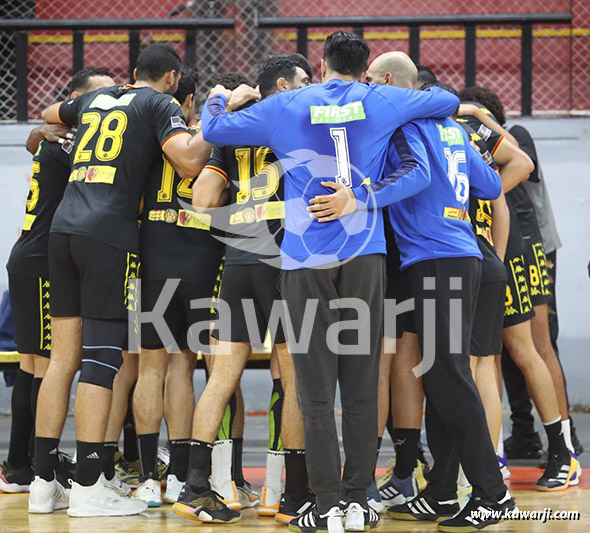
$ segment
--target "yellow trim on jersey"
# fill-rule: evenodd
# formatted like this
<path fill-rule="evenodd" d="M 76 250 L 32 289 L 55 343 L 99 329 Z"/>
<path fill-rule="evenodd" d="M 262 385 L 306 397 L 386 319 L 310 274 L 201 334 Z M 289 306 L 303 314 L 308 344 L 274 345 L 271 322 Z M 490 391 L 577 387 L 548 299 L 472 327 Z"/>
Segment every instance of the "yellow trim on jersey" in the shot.
<path fill-rule="evenodd" d="M 493 157 L 497 151 L 502 143 L 504 142 L 505 138 L 506 137 L 502 136 L 496 145 L 491 152 L 490 152 Z"/>
<path fill-rule="evenodd" d="M 179 135 L 184 135 L 184 134 L 188 135 L 192 135 L 187 131 L 181 131 L 172 134 L 164 140 L 164 141 L 161 146 L 161 149 L 164 150 L 168 142 L 173 138 Z"/>
<path fill-rule="evenodd" d="M 42 350 L 43 348 L 44 333 L 43 306 L 43 288 L 42 286 L 43 282 L 41 277 L 38 278 L 39 288 L 39 298 L 40 320 L 40 344 L 39 349 Z"/>
<path fill-rule="evenodd" d="M 25 217 L 22 229 L 24 231 L 30 231 L 33 224 L 37 216 L 29 213 L 25 215 Z"/>
<path fill-rule="evenodd" d="M 222 177 L 227 183 L 228 181 L 228 176 L 226 172 L 222 169 L 218 167 L 211 165 L 207 165 L 202 169 L 205 170 L 210 170 Z"/>

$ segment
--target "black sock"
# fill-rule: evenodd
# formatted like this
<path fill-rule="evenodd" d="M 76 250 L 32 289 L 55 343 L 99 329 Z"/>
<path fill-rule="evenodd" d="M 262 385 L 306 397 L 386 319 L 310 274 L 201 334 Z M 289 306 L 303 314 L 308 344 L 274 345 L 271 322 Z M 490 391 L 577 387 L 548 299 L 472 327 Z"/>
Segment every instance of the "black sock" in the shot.
<path fill-rule="evenodd" d="M 283 447 L 281 436 L 282 410 L 284 399 L 284 393 L 280 378 L 273 379 L 273 386 L 268 414 L 269 420 L 269 440 L 268 449 L 274 451 L 282 451 Z"/>
<path fill-rule="evenodd" d="M 388 432 L 392 441 L 392 444 L 395 440 L 395 430 L 393 424 L 393 420 L 391 410 L 390 411 L 387 419 L 386 426 L 387 432 Z"/>
<path fill-rule="evenodd" d="M 42 382 L 42 378 L 35 378 L 34 376 L 32 383 L 30 402 L 31 406 L 31 410 L 33 418 L 33 424 L 31 434 L 29 449 L 29 453 L 31 457 L 34 457 L 34 445 L 35 429 L 37 406 L 38 398 L 40 387 Z"/>
<path fill-rule="evenodd" d="M 170 463 L 169 465 L 168 474 L 172 474 L 176 476 L 179 481 L 185 482 L 186 480 L 189 462 L 190 444 L 190 439 L 178 439 L 170 441 Z"/>
<path fill-rule="evenodd" d="M 115 474 L 115 454 L 118 450 L 118 442 L 105 442 L 103 447 L 103 451 L 101 460 L 102 464 L 101 467 L 102 471 L 105 475 L 106 479 L 112 480 Z"/>
<path fill-rule="evenodd" d="M 285 449 L 285 467 L 286 473 L 285 494 L 287 494 L 296 501 L 301 501 L 308 495 L 308 478 L 307 471 L 305 450 L 301 449 Z"/>
<path fill-rule="evenodd" d="M 141 471 L 140 481 L 144 481 L 147 479 L 157 479 L 157 456 L 159 437 L 159 433 L 155 433 L 151 434 L 138 434 L 137 437 L 139 456 Z"/>
<path fill-rule="evenodd" d="M 76 482 L 83 486 L 91 486 L 95 484 L 101 475 L 102 467 L 102 457 L 104 442 L 93 443 L 85 442 L 77 440 L 76 477 Z"/>
<path fill-rule="evenodd" d="M 123 429 L 123 456 L 127 462 L 131 463 L 137 461 L 139 457 L 138 452 L 138 448 L 137 437 L 132 406 L 133 400 L 134 386 L 130 393 L 127 412 Z"/>
<path fill-rule="evenodd" d="M 232 455 L 232 479 L 238 487 L 243 487 L 245 482 L 243 474 L 242 466 L 243 438 L 233 438 Z"/>
<path fill-rule="evenodd" d="M 33 379 L 33 375 L 19 368 L 14 384 L 11 399 L 11 413 L 12 415 L 11 430 L 8 457 L 8 462 L 15 467 L 22 467 L 31 464 L 29 452 L 29 445 L 31 434 L 34 430 L 34 421 L 31 409 L 30 401 Z"/>
<path fill-rule="evenodd" d="M 198 440 L 190 440 L 189 468 L 186 481 L 194 492 L 198 493 L 210 489 L 209 478 L 211 471 L 211 456 L 214 444 Z"/>
<path fill-rule="evenodd" d="M 35 475 L 38 476 L 47 481 L 52 481 L 55 477 L 55 465 L 59 443 L 59 439 L 55 438 L 35 437 Z"/>
<path fill-rule="evenodd" d="M 562 430 L 561 416 L 557 421 L 549 424 L 544 424 L 544 427 L 547 434 L 549 453 L 558 453 L 562 459 L 569 457 L 569 452 L 566 445 Z"/>
<path fill-rule="evenodd" d="M 377 442 L 377 451 L 375 461 L 375 463 L 372 475 L 373 482 L 375 482 L 376 481 L 375 476 L 375 470 L 377 466 L 378 459 L 380 450 L 382 443 L 383 438 L 382 437 L 378 437 Z"/>
<path fill-rule="evenodd" d="M 418 446 L 420 435 L 420 429 L 408 428 L 395 428 L 394 433 L 395 437 L 394 444 L 396 455 L 396 461 L 394 469 L 395 476 L 399 479 L 404 479 L 411 475 L 417 463 Z"/>

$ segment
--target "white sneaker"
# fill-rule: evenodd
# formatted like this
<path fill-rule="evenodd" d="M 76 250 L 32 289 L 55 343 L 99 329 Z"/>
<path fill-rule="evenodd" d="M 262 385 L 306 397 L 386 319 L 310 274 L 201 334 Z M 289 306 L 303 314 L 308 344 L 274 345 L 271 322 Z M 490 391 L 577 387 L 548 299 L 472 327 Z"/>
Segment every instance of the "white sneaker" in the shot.
<path fill-rule="evenodd" d="M 257 512 L 259 516 L 275 516 L 279 509 L 280 504 L 281 494 L 276 491 L 270 486 L 263 486 L 261 492 L 261 500 Z"/>
<path fill-rule="evenodd" d="M 135 492 L 134 497 L 147 503 L 148 507 L 158 507 L 162 505 L 161 492 L 161 487 L 160 482 L 153 479 L 148 479 L 144 482 L 139 484 Z"/>
<path fill-rule="evenodd" d="M 131 487 L 122 481 L 116 472 L 112 479 L 110 480 L 105 477 L 105 485 L 117 490 L 123 494 L 124 496 L 128 496 L 131 492 Z"/>
<path fill-rule="evenodd" d="M 212 490 L 220 495 L 222 500 L 225 505 L 231 509 L 237 510 L 241 510 L 241 502 L 240 504 L 237 488 L 234 481 L 228 481 L 221 487 L 216 487 L 212 485 Z"/>
<path fill-rule="evenodd" d="M 238 499 L 240 503 L 242 509 L 250 508 L 258 506 L 260 503 L 260 495 L 251 488 L 250 484 L 246 481 L 244 481 L 244 486 L 242 487 L 237 486 Z"/>
<path fill-rule="evenodd" d="M 177 502 L 180 493 L 184 485 L 184 482 L 179 481 L 176 475 L 170 474 L 167 477 L 166 489 L 164 494 L 162 498 L 163 502 L 172 504 Z"/>
<path fill-rule="evenodd" d="M 41 514 L 51 513 L 55 510 L 63 509 L 67 508 L 70 495 L 70 489 L 66 489 L 55 479 L 51 481 L 47 481 L 36 475 L 34 481 L 30 484 L 29 491 L 28 513 Z"/>
<path fill-rule="evenodd" d="M 359 503 L 353 502 L 348 504 L 344 512 L 345 516 L 344 527 L 346 531 L 368 531 L 368 530 L 379 526 L 380 522 L 379 515 L 370 505 L 365 510 Z"/>
<path fill-rule="evenodd" d="M 74 517 L 124 516 L 134 515 L 143 512 L 147 509 L 147 504 L 141 500 L 127 497 L 111 486 L 106 484 L 104 475 L 103 473 L 94 485 L 87 487 L 82 486 L 73 481 L 70 496 L 70 506 L 67 512 L 69 516 Z"/>

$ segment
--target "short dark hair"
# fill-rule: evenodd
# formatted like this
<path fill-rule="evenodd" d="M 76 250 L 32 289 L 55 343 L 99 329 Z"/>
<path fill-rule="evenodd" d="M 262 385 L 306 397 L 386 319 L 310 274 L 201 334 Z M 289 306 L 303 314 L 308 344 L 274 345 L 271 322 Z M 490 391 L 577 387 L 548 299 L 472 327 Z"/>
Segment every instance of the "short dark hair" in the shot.
<path fill-rule="evenodd" d="M 173 71 L 180 72 L 181 66 L 181 60 L 179 55 L 171 46 L 161 43 L 154 43 L 143 50 L 138 56 L 136 65 L 137 71 L 137 79 L 156 82 L 169 72 Z"/>
<path fill-rule="evenodd" d="M 487 108 L 501 125 L 505 124 L 506 120 L 504 107 L 498 95 L 489 88 L 478 86 L 473 86 L 462 90 L 459 94 L 460 100 L 464 102 L 471 101 L 479 103 Z"/>
<path fill-rule="evenodd" d="M 454 95 L 454 96 L 458 96 L 458 91 L 453 87 L 448 84 L 445 83 L 440 81 L 437 81 L 433 83 L 428 83 L 424 84 L 421 88 L 421 90 L 425 90 L 432 87 L 438 87 Z"/>
<path fill-rule="evenodd" d="M 251 82 L 244 74 L 236 72 L 226 72 L 222 73 L 219 73 L 214 76 L 211 81 L 212 86 L 218 85 L 223 85 L 225 88 L 233 91 L 234 90 L 241 85 L 244 84 L 252 86 Z"/>
<path fill-rule="evenodd" d="M 331 70 L 343 75 L 350 75 L 356 78 L 360 78 L 367 68 L 370 49 L 366 42 L 362 37 L 355 33 L 346 31 L 337 31 L 328 36 L 325 42 L 323 54 L 325 62 Z"/>
<path fill-rule="evenodd" d="M 278 56 L 272 56 L 264 63 L 260 66 L 258 76 L 257 84 L 259 87 L 262 99 L 276 92 L 276 83 L 279 78 L 284 78 L 291 83 L 296 74 L 296 68 L 300 66 L 298 61 L 291 57 L 291 54 L 282 54 Z"/>
<path fill-rule="evenodd" d="M 196 72 L 193 68 L 183 65 L 181 69 L 181 74 L 177 91 L 174 96 L 179 103 L 183 104 L 186 99 L 188 95 L 194 95 L 196 91 L 197 77 Z"/>
<path fill-rule="evenodd" d="M 88 86 L 90 77 L 111 77 L 110 73 L 104 68 L 83 68 L 74 74 L 70 82 L 69 87 L 69 92 L 70 94 L 76 91 L 80 91 L 85 90 Z"/>
<path fill-rule="evenodd" d="M 438 82 L 438 78 L 430 68 L 426 65 L 418 64 L 417 67 L 418 75 L 417 80 L 419 88 L 427 84 L 433 84 Z"/>
<path fill-rule="evenodd" d="M 298 67 L 302 68 L 310 79 L 312 79 L 314 73 L 313 68 L 310 62 L 306 57 L 299 53 L 286 53 L 282 54 L 275 54 L 268 57 L 267 61 L 274 58 L 281 58 L 286 57 L 290 58 L 295 62 Z"/>

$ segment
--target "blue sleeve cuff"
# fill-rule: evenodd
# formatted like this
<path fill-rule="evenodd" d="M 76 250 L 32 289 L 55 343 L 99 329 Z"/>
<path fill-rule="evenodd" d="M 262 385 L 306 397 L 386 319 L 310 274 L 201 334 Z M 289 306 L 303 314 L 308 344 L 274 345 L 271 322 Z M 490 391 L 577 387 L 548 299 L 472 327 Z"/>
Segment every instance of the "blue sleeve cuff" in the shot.
<path fill-rule="evenodd" d="M 362 185 L 351 189 L 357 201 L 357 204 L 364 204 L 363 206 L 357 205 L 358 208 L 366 208 L 368 197 L 368 189 L 366 185 Z"/>

